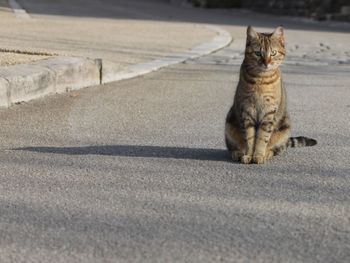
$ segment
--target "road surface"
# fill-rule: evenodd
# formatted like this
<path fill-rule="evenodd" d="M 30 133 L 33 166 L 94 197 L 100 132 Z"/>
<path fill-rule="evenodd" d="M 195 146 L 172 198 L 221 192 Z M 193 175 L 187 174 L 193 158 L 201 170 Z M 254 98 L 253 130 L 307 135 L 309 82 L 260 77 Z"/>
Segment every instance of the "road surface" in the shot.
<path fill-rule="evenodd" d="M 304 56 L 312 46 L 303 45 L 302 38 L 316 42 L 323 36 L 331 43 L 348 39 L 349 34 L 318 29 L 309 29 L 309 25 L 294 23 L 299 26 L 286 31 L 291 44 L 301 42 L 299 51 L 289 50 L 289 59 L 282 68 L 288 93 L 289 110 L 293 124 L 292 134 L 309 136 L 319 140 L 316 147 L 292 149 L 264 165 L 244 165 L 231 162 L 224 146 L 224 126 L 225 116 L 232 102 L 244 45 L 245 27 L 228 23 L 224 27 L 232 33 L 236 40 L 232 45 L 214 54 L 171 67 L 134 79 L 118 82 L 21 104 L 0 111 L 0 262 L 348 262 L 350 257 L 350 88 L 349 64 L 339 61 L 345 56 Z"/>

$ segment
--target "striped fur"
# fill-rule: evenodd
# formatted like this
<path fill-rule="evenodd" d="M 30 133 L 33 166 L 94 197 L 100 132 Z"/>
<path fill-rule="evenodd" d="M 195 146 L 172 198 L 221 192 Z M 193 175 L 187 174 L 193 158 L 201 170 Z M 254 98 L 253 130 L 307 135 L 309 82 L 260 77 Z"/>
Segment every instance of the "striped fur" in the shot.
<path fill-rule="evenodd" d="M 300 137 L 290 137 L 287 142 L 287 147 L 292 147 L 290 148 L 298 147 L 313 146 L 317 144 L 317 141 L 311 138 L 306 137 L 302 136 L 298 136 Z"/>
<path fill-rule="evenodd" d="M 233 104 L 226 117 L 225 136 L 225 141 L 233 159 L 245 163 L 263 163 L 274 155 L 280 154 L 289 147 L 311 146 L 316 144 L 315 140 L 304 137 L 290 137 L 290 122 L 287 110 L 286 101 L 286 92 L 283 84 L 281 72 L 279 68 L 285 57 L 284 39 L 283 28 L 278 26 L 273 33 L 257 33 L 249 26 L 247 30 L 247 40 L 246 44 L 245 57 L 240 70 L 240 77 Z"/>

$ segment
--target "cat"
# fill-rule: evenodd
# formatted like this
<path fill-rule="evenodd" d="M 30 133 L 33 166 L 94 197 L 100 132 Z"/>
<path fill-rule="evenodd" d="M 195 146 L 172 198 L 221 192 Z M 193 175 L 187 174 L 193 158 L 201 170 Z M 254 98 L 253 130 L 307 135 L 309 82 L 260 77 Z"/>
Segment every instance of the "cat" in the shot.
<path fill-rule="evenodd" d="M 285 51 L 284 31 L 282 26 L 277 27 L 273 33 L 258 33 L 250 26 L 248 26 L 246 43 L 245 56 L 240 69 L 240 76 L 238 85 L 236 91 L 233 104 L 226 117 L 225 132 L 225 142 L 233 160 L 246 164 L 253 163 L 260 164 L 264 163 L 273 156 L 280 154 L 285 151 L 287 147 L 293 147 L 312 146 L 318 143 L 316 140 L 305 137 L 290 137 L 291 124 L 287 110 L 286 101 L 286 92 L 283 83 L 281 73 L 279 67 L 282 63 L 284 59 L 286 50 Z"/>

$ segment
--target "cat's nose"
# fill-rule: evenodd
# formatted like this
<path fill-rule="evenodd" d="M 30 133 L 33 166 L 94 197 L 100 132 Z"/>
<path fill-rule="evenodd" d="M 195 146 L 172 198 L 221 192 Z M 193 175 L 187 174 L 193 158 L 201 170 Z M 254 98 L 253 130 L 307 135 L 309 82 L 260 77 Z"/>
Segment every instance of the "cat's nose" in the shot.
<path fill-rule="evenodd" d="M 262 61 L 265 66 L 265 67 L 269 66 L 267 65 L 271 63 L 271 57 L 267 56 L 262 58 L 264 59 Z"/>

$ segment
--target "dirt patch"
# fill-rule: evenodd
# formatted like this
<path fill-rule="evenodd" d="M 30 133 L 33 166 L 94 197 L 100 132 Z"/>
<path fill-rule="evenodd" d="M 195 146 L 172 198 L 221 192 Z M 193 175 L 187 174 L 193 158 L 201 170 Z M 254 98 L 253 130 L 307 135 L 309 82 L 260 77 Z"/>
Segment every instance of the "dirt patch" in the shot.
<path fill-rule="evenodd" d="M 0 66 L 7 66 L 19 64 L 25 64 L 40 60 L 50 58 L 48 57 L 52 57 L 48 55 L 38 55 L 22 54 L 11 52 L 0 52 Z"/>

